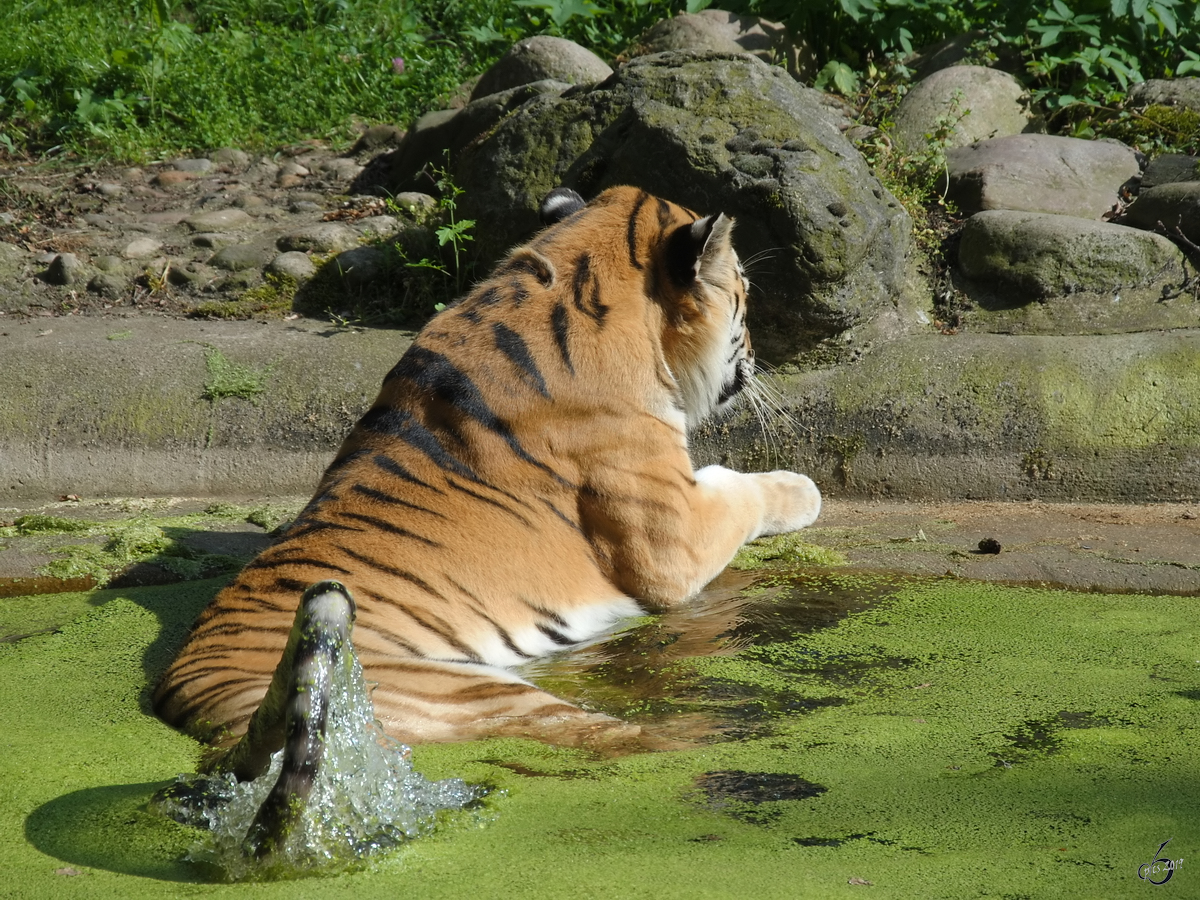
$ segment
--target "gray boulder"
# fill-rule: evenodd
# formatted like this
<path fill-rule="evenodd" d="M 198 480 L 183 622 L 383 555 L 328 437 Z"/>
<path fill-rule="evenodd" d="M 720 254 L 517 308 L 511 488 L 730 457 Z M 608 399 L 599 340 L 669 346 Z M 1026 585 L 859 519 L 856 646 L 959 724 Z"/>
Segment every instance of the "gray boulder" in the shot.
<path fill-rule="evenodd" d="M 843 137 L 815 91 L 797 84 L 785 71 L 744 55 L 664 53 L 634 59 L 604 84 L 532 98 L 468 148 L 455 164 L 455 181 L 466 190 L 460 201 L 461 215 L 477 220 L 474 246 L 485 266 L 538 229 L 537 204 L 551 188 L 565 184 L 590 198 L 611 185 L 630 184 L 703 212 L 723 211 L 738 219 L 735 242 L 746 259 L 762 253 L 769 261 L 752 268 L 751 276 L 762 292 L 752 309 L 760 320 L 774 320 L 800 339 L 838 332 L 894 306 L 911 225 L 906 212 L 872 175 L 859 153 Z"/>
<path fill-rule="evenodd" d="M 44 281 L 50 284 L 65 286 L 77 284 L 87 281 L 90 274 L 82 261 L 74 253 L 58 253 L 49 263 L 47 270 L 42 276 Z"/>
<path fill-rule="evenodd" d="M 1154 105 L 1176 105 L 1200 111 L 1200 77 L 1185 77 L 1173 79 L 1151 79 L 1133 86 L 1128 94 L 1128 105 L 1139 107 Z"/>
<path fill-rule="evenodd" d="M 1177 227 L 1192 243 L 1200 243 L 1200 181 L 1190 181 L 1163 184 L 1140 192 L 1136 200 L 1128 209 L 1123 219 L 1125 224 L 1138 228 L 1156 230 L 1160 224 L 1170 234 L 1174 234 Z"/>
<path fill-rule="evenodd" d="M 630 56 L 637 56 L 676 50 L 727 53 L 748 53 L 770 64 L 782 65 L 797 79 L 811 81 L 816 71 L 816 58 L 806 41 L 793 39 L 784 25 L 754 16 L 743 16 L 720 9 L 705 9 L 698 13 L 678 15 L 656 23 L 631 47 Z"/>
<path fill-rule="evenodd" d="M 265 244 L 261 243 L 244 243 L 227 246 L 220 250 L 209 260 L 209 264 L 225 270 L 234 272 L 261 268 L 273 259 L 276 254 L 271 246 Z"/>
<path fill-rule="evenodd" d="M 569 40 L 545 35 L 539 35 L 517 42 L 508 52 L 480 77 L 471 95 L 472 101 L 507 90 L 536 82 L 549 80 L 572 84 L 588 84 L 602 81 L 612 74 L 612 69 L 592 52 Z"/>
<path fill-rule="evenodd" d="M 1135 151 L 1118 141 L 1108 140 L 1093 141 L 1057 136 L 1025 134 L 996 138 L 946 152 L 948 176 L 947 196 L 966 214 L 991 209 L 1008 209 L 1076 216 L 1097 220 L 1117 203 L 1119 190 L 1140 171 Z"/>
<path fill-rule="evenodd" d="M 978 141 L 1026 132 L 1042 130 L 1042 123 L 1030 112 L 1028 91 L 1010 74 L 981 66 L 961 65 L 938 70 L 917 84 L 903 97 L 894 114 L 896 144 L 905 153 L 916 153 L 928 148 L 931 136 L 946 128 L 945 147 L 963 147 Z"/>
<path fill-rule="evenodd" d="M 1194 181 L 1200 181 L 1200 158 L 1184 154 L 1163 154 L 1152 160 L 1147 166 L 1141 180 L 1140 187 L 1142 191 L 1163 184 Z"/>
<path fill-rule="evenodd" d="M 1092 334 L 1192 326 L 1198 315 L 1188 292 L 1186 302 L 1169 302 L 1181 294 L 1187 275 L 1182 252 L 1167 238 L 1123 226 L 1074 217 L 1004 210 L 980 212 L 967 221 L 961 237 L 957 286 L 982 308 L 969 322 L 976 329 L 1014 333 Z"/>
<path fill-rule="evenodd" d="M 460 157 L 468 144 L 492 128 L 513 110 L 531 98 L 544 93 L 559 95 L 570 86 L 564 82 L 543 80 L 486 96 L 472 102 L 462 109 L 434 111 L 423 115 L 407 133 L 396 149 L 375 157 L 355 179 L 350 186 L 349 193 L 376 193 L 389 196 L 410 192 L 437 193 L 436 178 L 431 169 L 446 167 L 448 160 L 453 163 Z"/>

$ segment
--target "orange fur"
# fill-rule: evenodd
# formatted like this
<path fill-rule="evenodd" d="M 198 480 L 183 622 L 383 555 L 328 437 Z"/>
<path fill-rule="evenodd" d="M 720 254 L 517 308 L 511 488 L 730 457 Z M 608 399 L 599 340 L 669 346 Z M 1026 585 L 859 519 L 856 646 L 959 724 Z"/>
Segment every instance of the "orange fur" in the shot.
<path fill-rule="evenodd" d="M 284 648 L 302 590 L 331 577 L 349 587 L 359 607 L 354 639 L 381 723 L 402 741 L 437 741 L 515 732 L 573 743 L 582 729 L 613 723 L 545 693 L 508 671 L 508 667 L 595 635 L 623 616 L 666 608 L 698 592 L 749 538 L 804 527 L 816 518 L 821 498 L 808 478 L 788 472 L 745 475 L 715 466 L 693 472 L 685 429 L 728 402 L 753 366 L 744 322 L 747 286 L 729 239 L 731 224 L 725 216 L 705 218 L 631 188 L 613 188 L 515 250 L 471 295 L 433 318 L 387 378 L 372 408 L 349 435 L 299 520 L 213 600 L 157 688 L 154 706 L 167 722 L 197 732 L 223 726 L 238 735 L 262 699 Z"/>

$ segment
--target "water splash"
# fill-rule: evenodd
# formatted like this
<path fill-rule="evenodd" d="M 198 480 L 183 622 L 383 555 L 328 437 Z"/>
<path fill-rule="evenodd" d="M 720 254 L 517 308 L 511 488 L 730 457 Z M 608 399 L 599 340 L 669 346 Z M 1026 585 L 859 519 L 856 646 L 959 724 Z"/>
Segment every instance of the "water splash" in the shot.
<path fill-rule="evenodd" d="M 216 867 L 227 880 L 272 880 L 338 872 L 359 866 L 369 857 L 431 830 L 442 811 L 462 809 L 482 797 L 483 790 L 456 778 L 432 782 L 412 769 L 410 748 L 388 737 L 377 723 L 360 664 L 354 654 L 347 654 L 349 664 L 333 666 L 324 758 L 305 809 L 281 846 L 270 856 L 259 861 L 246 851 L 246 835 L 259 809 L 279 777 L 284 752 L 274 754 L 269 770 L 257 779 L 239 784 L 231 773 L 212 777 L 182 776 L 160 795 L 159 808 L 177 821 L 207 829 L 207 834 L 188 851 L 188 860 Z"/>

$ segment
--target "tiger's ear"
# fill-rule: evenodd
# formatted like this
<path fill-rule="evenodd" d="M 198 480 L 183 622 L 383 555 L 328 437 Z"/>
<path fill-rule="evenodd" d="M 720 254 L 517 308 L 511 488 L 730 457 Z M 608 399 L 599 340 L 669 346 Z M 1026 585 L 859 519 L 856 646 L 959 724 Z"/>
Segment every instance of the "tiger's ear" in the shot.
<path fill-rule="evenodd" d="M 547 226 L 555 224 L 586 206 L 584 199 L 574 190 L 563 187 L 558 187 L 549 192 L 543 200 L 539 210 L 542 223 Z"/>
<path fill-rule="evenodd" d="M 666 253 L 667 268 L 673 280 L 681 287 L 688 287 L 700 276 L 707 262 L 729 249 L 733 220 L 724 213 L 699 219 L 689 225 L 680 226 L 668 238 Z"/>

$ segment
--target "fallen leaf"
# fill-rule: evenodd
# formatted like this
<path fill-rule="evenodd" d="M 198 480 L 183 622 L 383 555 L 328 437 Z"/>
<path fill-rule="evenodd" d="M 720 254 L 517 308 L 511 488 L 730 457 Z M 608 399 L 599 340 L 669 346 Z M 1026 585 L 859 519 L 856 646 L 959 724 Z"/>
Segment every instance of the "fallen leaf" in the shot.
<path fill-rule="evenodd" d="M 82 874 L 80 871 L 72 867 L 64 867 L 55 870 L 55 875 L 66 876 L 76 876 Z"/>
<path fill-rule="evenodd" d="M 870 886 L 874 884 L 868 880 L 856 877 L 853 877 L 848 880 L 848 884 L 853 885 Z"/>

